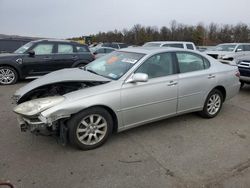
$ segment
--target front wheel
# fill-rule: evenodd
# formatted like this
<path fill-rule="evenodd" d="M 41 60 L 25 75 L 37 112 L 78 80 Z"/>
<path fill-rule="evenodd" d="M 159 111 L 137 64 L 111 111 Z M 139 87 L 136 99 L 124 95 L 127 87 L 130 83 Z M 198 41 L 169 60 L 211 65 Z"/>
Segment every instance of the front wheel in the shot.
<path fill-rule="evenodd" d="M 245 83 L 242 81 L 240 81 L 241 85 L 240 84 L 240 88 L 244 88 L 243 87 Z"/>
<path fill-rule="evenodd" d="M 1 66 L 0 69 L 0 84 L 5 85 L 9 85 L 14 84 L 16 83 L 18 79 L 18 75 L 15 69 L 11 67 L 5 66 Z"/>
<path fill-rule="evenodd" d="M 207 98 L 204 105 L 203 109 L 200 113 L 201 116 L 205 118 L 212 118 L 216 116 L 220 111 L 222 107 L 223 101 L 223 96 L 221 92 L 219 90 L 215 89 L 211 91 L 207 97 Z"/>
<path fill-rule="evenodd" d="M 105 109 L 97 107 L 93 107 L 95 108 L 90 108 L 83 111 L 73 116 L 68 123 L 69 133 L 69 139 L 71 143 L 72 144 L 77 147 L 83 150 L 88 150 L 96 148 L 100 146 L 105 143 L 112 131 L 113 127 L 113 121 L 111 115 Z"/>

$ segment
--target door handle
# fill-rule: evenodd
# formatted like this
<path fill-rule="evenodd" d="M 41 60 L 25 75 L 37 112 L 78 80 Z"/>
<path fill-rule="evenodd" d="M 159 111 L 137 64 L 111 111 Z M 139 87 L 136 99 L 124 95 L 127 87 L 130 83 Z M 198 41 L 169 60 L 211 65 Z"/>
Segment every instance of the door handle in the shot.
<path fill-rule="evenodd" d="M 208 76 L 208 80 L 209 79 L 215 78 L 215 75 L 209 74 Z"/>
<path fill-rule="evenodd" d="M 77 57 L 79 56 L 72 56 L 72 60 L 73 58 L 74 60 L 79 58 Z"/>
<path fill-rule="evenodd" d="M 175 81 L 171 80 L 173 81 L 168 81 L 170 82 L 166 85 L 170 86 L 174 86 L 178 84 L 178 83 L 179 82 Z"/>

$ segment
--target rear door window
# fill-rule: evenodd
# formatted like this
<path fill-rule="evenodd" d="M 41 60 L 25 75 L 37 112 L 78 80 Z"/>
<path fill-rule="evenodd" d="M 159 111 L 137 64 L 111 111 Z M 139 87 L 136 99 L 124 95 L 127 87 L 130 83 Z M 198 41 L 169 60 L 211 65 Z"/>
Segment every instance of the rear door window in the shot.
<path fill-rule="evenodd" d="M 243 45 L 244 51 L 250 51 L 250 45 Z"/>
<path fill-rule="evenodd" d="M 194 48 L 192 44 L 186 44 L 187 49 L 195 50 L 194 49 Z"/>
<path fill-rule="evenodd" d="M 62 54 L 66 54 L 73 53 L 73 46 L 69 44 L 58 44 L 58 53 Z"/>
<path fill-rule="evenodd" d="M 207 69 L 210 65 L 209 61 L 204 59 L 204 58 L 196 54 L 184 52 L 176 52 L 176 54 L 179 66 L 180 72 L 180 73 L 184 73 L 189 72 L 202 70 Z"/>

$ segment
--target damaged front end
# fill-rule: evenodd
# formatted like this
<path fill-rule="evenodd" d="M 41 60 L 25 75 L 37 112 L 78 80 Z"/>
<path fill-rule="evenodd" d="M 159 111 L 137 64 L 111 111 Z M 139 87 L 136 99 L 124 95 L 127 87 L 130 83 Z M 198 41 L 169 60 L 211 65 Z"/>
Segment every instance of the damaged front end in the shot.
<path fill-rule="evenodd" d="M 63 102 L 66 98 L 62 95 L 76 91 L 96 86 L 106 83 L 108 81 L 78 81 L 70 82 L 62 82 L 44 85 L 31 90 L 20 97 L 19 95 L 14 96 L 14 100 L 18 105 L 14 108 L 14 112 L 18 115 L 17 119 L 19 124 L 20 130 L 23 132 L 29 131 L 37 135 L 56 135 L 60 136 L 62 143 L 66 143 L 66 137 L 67 131 L 66 122 L 70 116 L 68 114 L 64 116 L 63 114 L 59 116 L 55 117 L 52 115 L 49 117 L 44 117 L 41 113 Z"/>
<path fill-rule="evenodd" d="M 61 96 L 68 93 L 82 89 L 83 89 L 107 83 L 108 82 L 102 81 L 84 81 L 86 82 L 80 81 L 76 81 L 74 82 L 61 82 L 44 85 L 41 86 L 31 90 L 31 91 L 28 92 L 21 96 L 17 94 L 13 96 L 13 99 L 15 103 L 20 104 L 27 101 L 35 99 L 40 98 L 55 96 Z"/>

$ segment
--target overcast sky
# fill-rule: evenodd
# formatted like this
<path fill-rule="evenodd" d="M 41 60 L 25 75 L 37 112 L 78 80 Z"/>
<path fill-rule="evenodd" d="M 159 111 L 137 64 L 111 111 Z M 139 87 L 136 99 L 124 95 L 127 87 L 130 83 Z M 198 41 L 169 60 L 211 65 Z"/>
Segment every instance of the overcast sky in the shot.
<path fill-rule="evenodd" d="M 250 0 L 0 0 L 0 34 L 12 34 L 30 36 L 61 38 L 94 34 L 100 31 L 106 31 L 126 28 L 130 29 L 133 25 L 138 24 L 149 26 L 169 26 L 170 20 L 175 20 L 179 23 L 194 25 L 200 22 L 207 24 L 214 22 L 220 24 L 235 24 L 239 22 L 250 24 L 250 14 L 249 10 L 250 4 Z"/>

